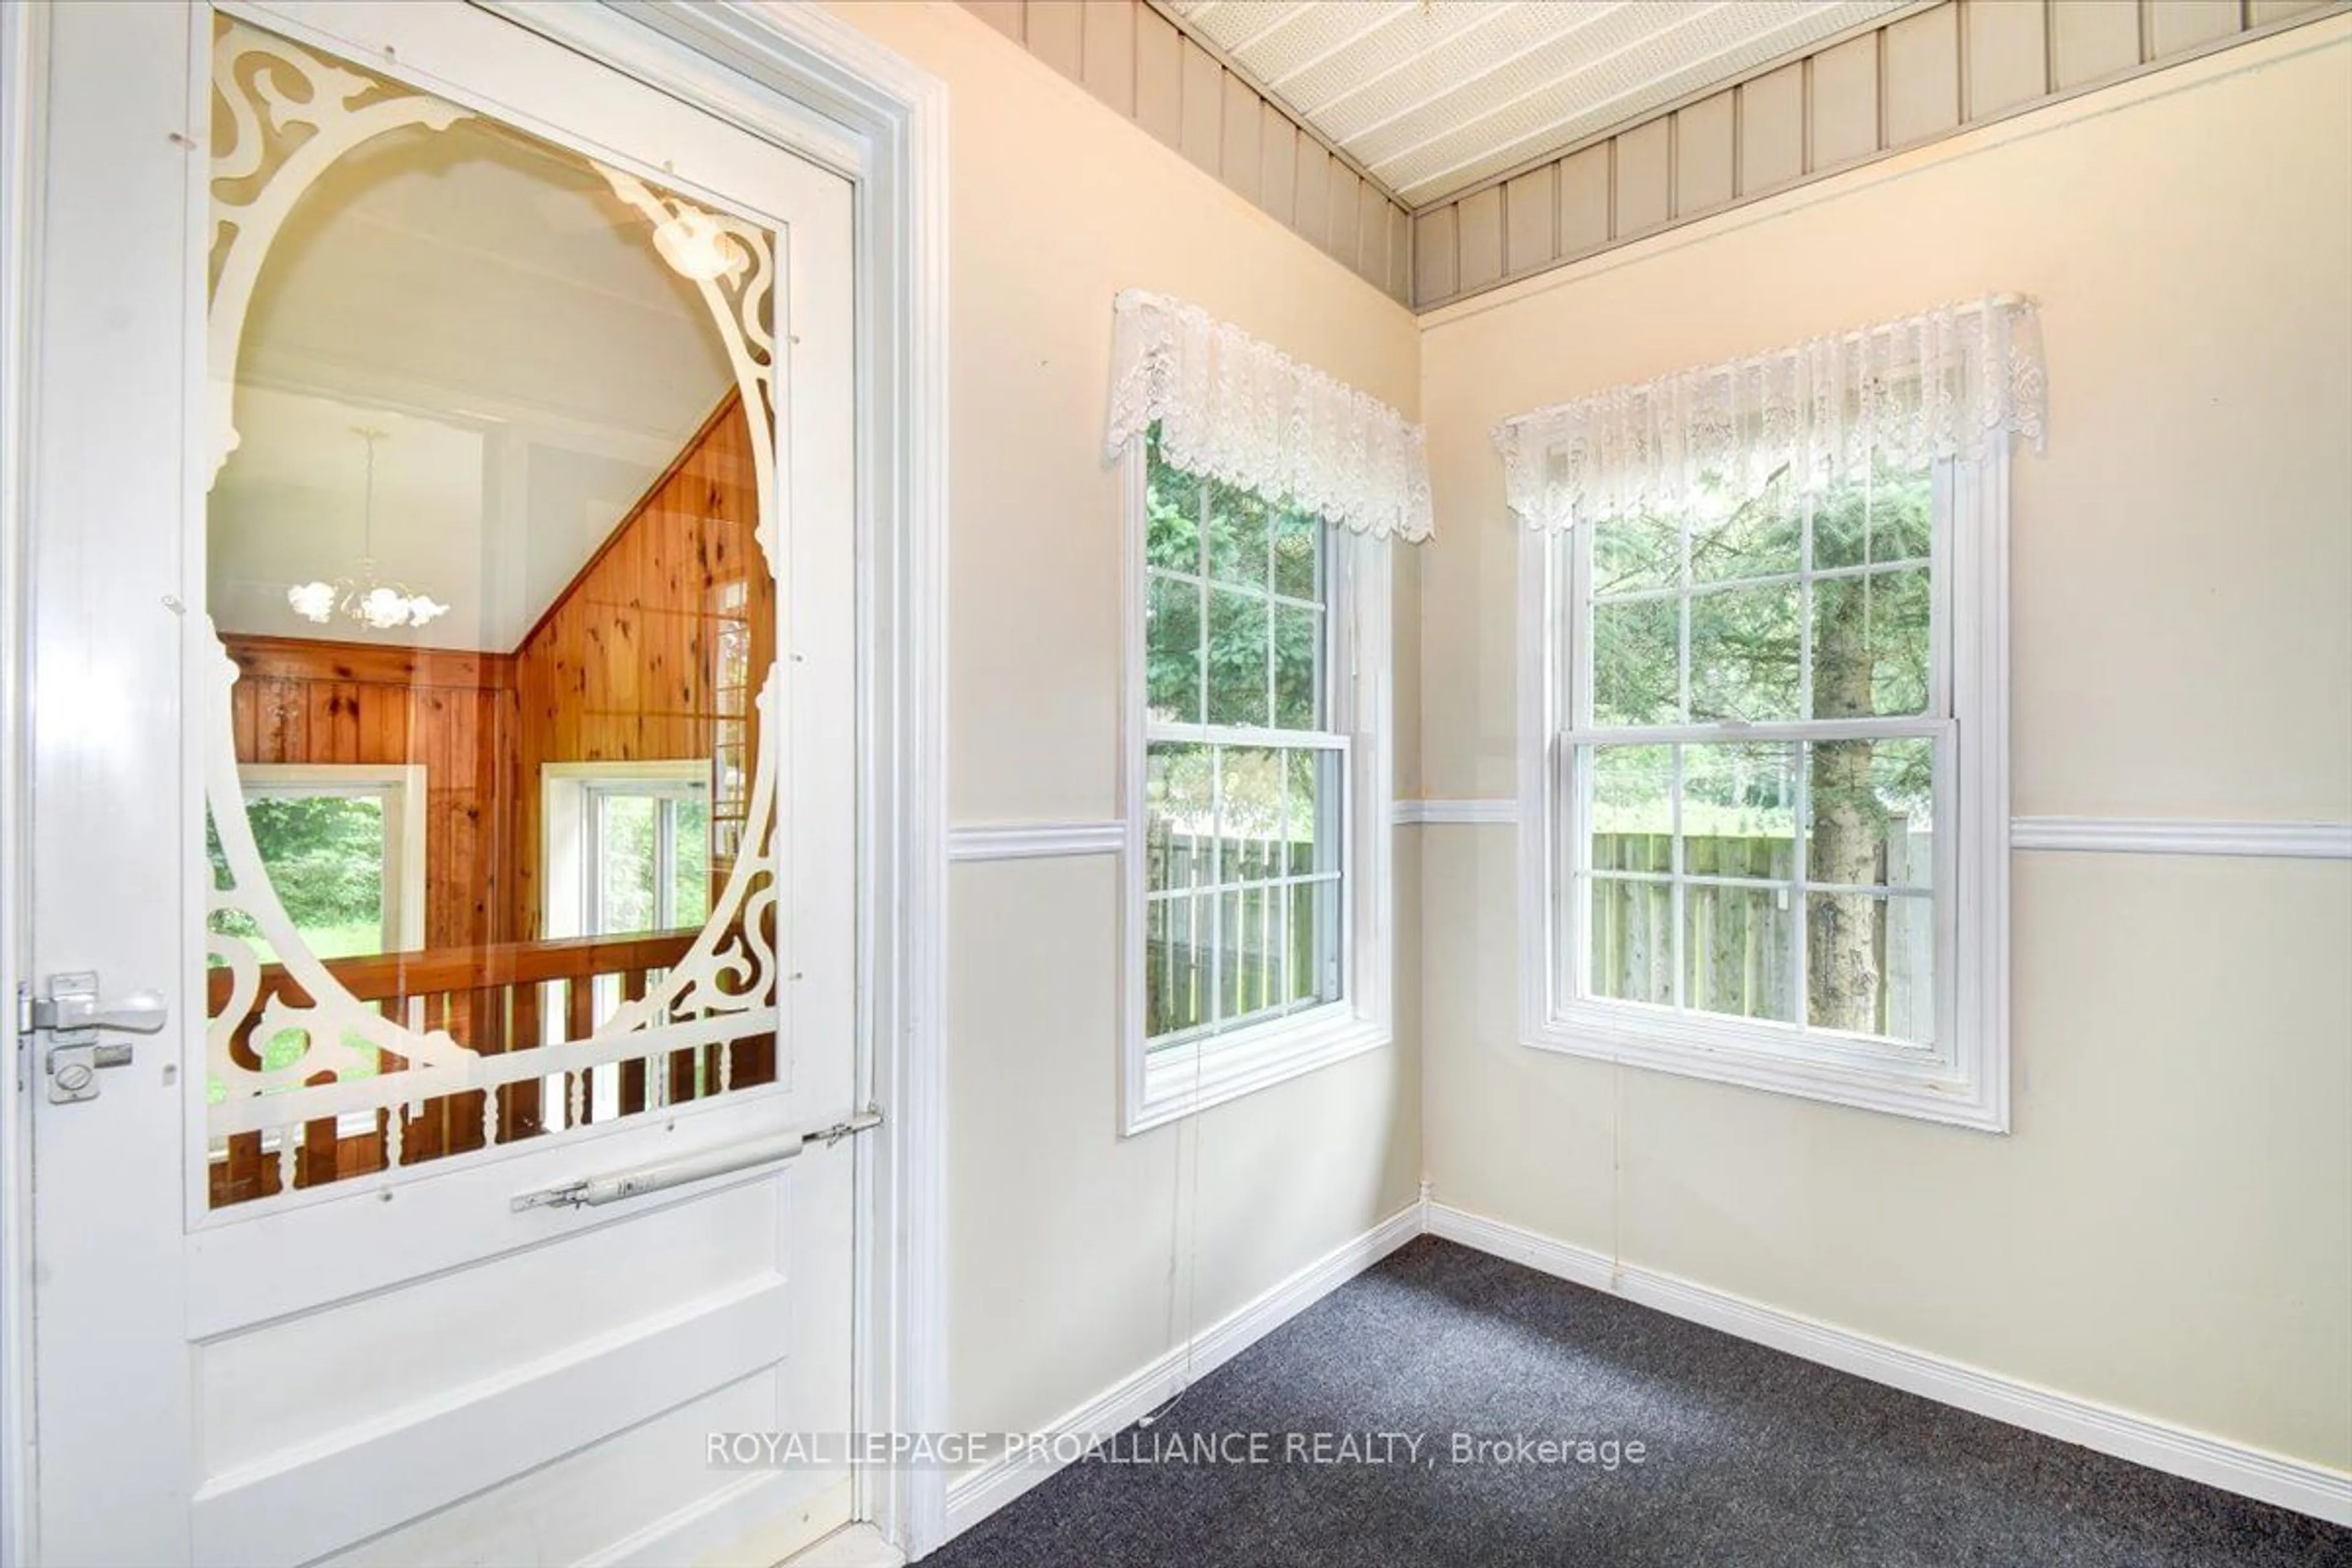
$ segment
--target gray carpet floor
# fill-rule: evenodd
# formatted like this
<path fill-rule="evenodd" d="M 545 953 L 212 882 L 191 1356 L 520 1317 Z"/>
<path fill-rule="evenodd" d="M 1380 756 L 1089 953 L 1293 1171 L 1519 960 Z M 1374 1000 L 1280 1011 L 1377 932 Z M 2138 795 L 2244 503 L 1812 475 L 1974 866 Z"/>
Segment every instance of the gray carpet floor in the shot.
<path fill-rule="evenodd" d="M 1149 1458 L 1224 1434 L 1270 1433 L 1273 1464 L 1082 1463 L 1064 1470 L 925 1560 L 925 1568 L 2352 1568 L 2352 1533 L 1821 1367 L 1453 1244 L 1424 1237 L 1334 1293 L 1195 1385 L 1150 1429 L 1125 1433 L 1113 1451 Z M 1618 1468 L 1574 1461 L 1453 1464 L 1444 1455 L 1454 1434 L 1620 1442 Z M 1288 1434 L 1419 1434 L 1418 1460 L 1389 1466 L 1281 1462 Z"/>

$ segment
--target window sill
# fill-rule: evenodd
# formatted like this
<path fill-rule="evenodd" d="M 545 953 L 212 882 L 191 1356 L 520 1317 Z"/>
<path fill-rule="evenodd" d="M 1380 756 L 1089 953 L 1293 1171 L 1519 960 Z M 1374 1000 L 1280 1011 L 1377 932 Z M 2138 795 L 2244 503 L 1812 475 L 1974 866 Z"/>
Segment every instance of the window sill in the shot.
<path fill-rule="evenodd" d="M 1131 1136 L 1390 1044 L 1392 1036 L 1387 1025 L 1360 1017 L 1346 1004 L 1339 1004 L 1146 1056 L 1138 1083 L 1129 1083 L 1121 1135 Z"/>
<path fill-rule="evenodd" d="M 2002 1133 L 2008 1131 L 2005 1094 L 1925 1049 L 1907 1060 L 1899 1047 L 1876 1048 L 1859 1043 L 1842 1049 L 1832 1037 L 1820 1049 L 1790 1050 L 1788 1037 L 1777 1031 L 1647 1015 L 1646 1010 L 1587 1005 L 1565 1010 L 1523 1033 L 1523 1044 L 1531 1047 L 1836 1104 Z"/>

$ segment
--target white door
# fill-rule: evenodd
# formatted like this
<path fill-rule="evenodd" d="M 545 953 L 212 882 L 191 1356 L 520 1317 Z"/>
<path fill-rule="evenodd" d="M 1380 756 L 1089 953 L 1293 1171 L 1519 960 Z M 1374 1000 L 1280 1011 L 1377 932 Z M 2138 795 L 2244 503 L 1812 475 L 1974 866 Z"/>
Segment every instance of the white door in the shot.
<path fill-rule="evenodd" d="M 773 1561 L 850 1519 L 846 1468 L 730 1469 L 711 1461 L 710 1434 L 852 1427 L 852 1151 L 791 1138 L 857 1113 L 850 190 L 843 180 L 506 21 L 466 5 L 70 4 L 49 15 L 32 500 L 31 974 L 95 973 L 99 1009 L 160 992 L 164 1027 L 34 1037 L 36 1540 L 41 1564 Z"/>

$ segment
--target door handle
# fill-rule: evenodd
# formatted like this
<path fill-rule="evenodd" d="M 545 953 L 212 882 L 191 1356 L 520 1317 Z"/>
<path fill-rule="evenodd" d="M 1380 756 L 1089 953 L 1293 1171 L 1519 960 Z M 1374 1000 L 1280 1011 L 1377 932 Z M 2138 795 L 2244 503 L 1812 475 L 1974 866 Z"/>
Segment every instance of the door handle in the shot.
<path fill-rule="evenodd" d="M 64 972 L 47 977 L 46 996 L 32 997 L 28 987 L 19 987 L 17 1025 L 20 1035 L 47 1033 L 52 1040 L 45 1058 L 50 1101 L 68 1104 L 99 1097 L 98 1069 L 131 1065 L 134 1047 L 128 1042 L 100 1043 L 100 1032 L 154 1034 L 164 1028 L 170 1012 L 164 995 L 153 990 L 134 991 L 113 1002 L 100 1002 L 96 972 Z"/>

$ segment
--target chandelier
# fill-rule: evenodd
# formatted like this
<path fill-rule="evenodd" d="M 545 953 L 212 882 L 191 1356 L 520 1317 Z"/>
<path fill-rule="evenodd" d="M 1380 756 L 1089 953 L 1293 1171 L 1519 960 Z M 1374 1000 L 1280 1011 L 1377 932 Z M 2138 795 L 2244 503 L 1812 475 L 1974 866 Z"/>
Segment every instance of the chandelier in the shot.
<path fill-rule="evenodd" d="M 337 615 L 376 630 L 426 626 L 450 609 L 422 592 L 411 593 L 404 584 L 380 581 L 373 551 L 373 503 L 376 443 L 386 436 L 380 430 L 354 426 L 352 432 L 367 444 L 362 523 L 362 550 L 357 576 L 295 584 L 287 590 L 288 602 L 295 613 L 314 623 L 329 624 Z"/>

